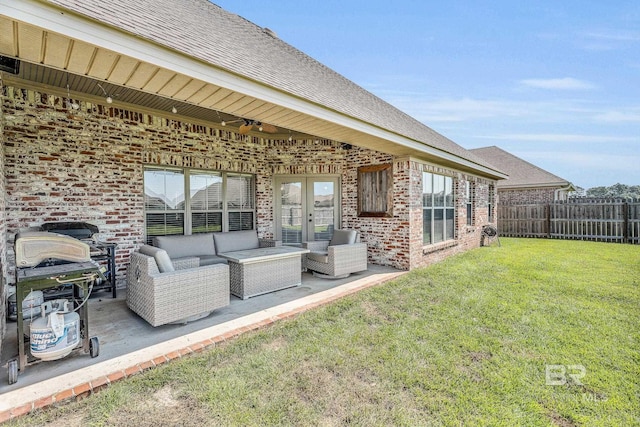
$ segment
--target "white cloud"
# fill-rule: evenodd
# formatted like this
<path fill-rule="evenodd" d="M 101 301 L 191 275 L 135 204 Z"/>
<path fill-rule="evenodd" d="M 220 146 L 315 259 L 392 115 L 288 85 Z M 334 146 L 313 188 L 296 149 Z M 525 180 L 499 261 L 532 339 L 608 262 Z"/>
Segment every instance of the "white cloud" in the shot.
<path fill-rule="evenodd" d="M 630 142 L 637 141 L 637 138 L 605 135 L 564 134 L 505 134 L 501 135 L 482 136 L 479 138 L 513 141 L 524 141 L 562 143 L 592 143 L 615 142 Z"/>
<path fill-rule="evenodd" d="M 518 151 L 517 155 L 535 163 L 536 162 L 561 163 L 565 165 L 569 165 L 573 169 L 582 169 L 594 171 L 610 170 L 622 172 L 621 174 L 626 171 L 637 171 L 637 165 L 640 160 L 639 156 L 622 155 L 601 153 L 579 152 L 545 151 Z"/>
<path fill-rule="evenodd" d="M 445 98 L 435 99 L 426 95 L 397 91 L 389 91 L 385 97 L 389 102 L 415 118 L 427 124 L 440 123 L 470 122 L 480 120 L 486 124 L 498 119 L 501 123 L 518 123 L 530 127 L 531 123 L 565 123 L 581 121 L 591 122 L 596 121 L 606 122 L 623 121 L 629 122 L 634 121 L 635 113 L 625 117 L 620 114 L 609 113 L 606 108 L 596 109 L 592 105 L 584 101 L 574 99 L 570 100 L 551 98 L 545 101 L 531 101 L 516 99 L 482 99 L 466 97 L 462 98 Z M 637 107 L 624 108 L 627 113 L 632 112 L 640 113 Z M 617 106 L 611 112 L 616 111 L 621 107 Z M 524 119 L 529 123 L 521 123 Z"/>
<path fill-rule="evenodd" d="M 640 32 L 635 31 L 613 30 L 604 30 L 602 31 L 594 31 L 588 32 L 584 34 L 585 37 L 591 39 L 604 41 L 625 42 L 636 42 L 640 41 Z"/>
<path fill-rule="evenodd" d="M 603 30 L 599 31 L 593 31 L 582 34 L 583 39 L 584 39 L 582 47 L 583 49 L 593 51 L 608 51 L 624 49 L 630 47 L 631 45 L 640 41 L 640 32 L 635 31 L 615 30 Z"/>
<path fill-rule="evenodd" d="M 510 117 L 525 116 L 525 104 L 499 100 L 482 100 L 470 98 L 429 100 L 425 98 L 412 96 L 405 94 L 397 93 L 388 97 L 390 102 L 409 114 L 426 123 L 441 122 L 460 122 L 481 119 L 485 119 L 497 117 Z"/>
<path fill-rule="evenodd" d="M 568 77 L 563 78 L 547 79 L 529 79 L 521 80 L 520 83 L 530 87 L 555 90 L 585 90 L 594 88 L 594 85 L 586 81 Z"/>
<path fill-rule="evenodd" d="M 600 121 L 607 122 L 640 122 L 640 111 L 620 112 L 622 111 L 609 111 L 595 116 L 595 119 Z"/>
<path fill-rule="evenodd" d="M 616 154 L 579 150 L 565 151 L 550 147 L 538 149 L 532 147 L 524 149 L 516 145 L 512 147 L 502 147 L 513 154 L 576 184 L 585 188 L 606 185 L 611 185 L 617 182 L 632 184 L 640 182 L 640 172 L 636 165 L 640 162 L 640 155 L 621 153 Z"/>

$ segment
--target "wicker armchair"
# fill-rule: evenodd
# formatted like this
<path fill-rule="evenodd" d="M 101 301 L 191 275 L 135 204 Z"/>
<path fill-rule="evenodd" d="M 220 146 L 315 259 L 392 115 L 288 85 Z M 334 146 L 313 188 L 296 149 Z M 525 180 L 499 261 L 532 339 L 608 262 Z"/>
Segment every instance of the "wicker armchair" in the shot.
<path fill-rule="evenodd" d="M 229 305 L 230 301 L 229 268 L 225 263 L 199 267 L 197 258 L 186 259 L 178 263 L 172 263 L 164 250 L 145 245 L 137 252 L 131 253 L 131 262 L 127 272 L 127 304 L 129 308 L 153 326 L 157 326 L 169 323 L 184 323 L 206 317 L 215 309 Z"/>
<path fill-rule="evenodd" d="M 334 230 L 333 236 L 331 241 L 321 241 L 303 242 L 303 247 L 311 251 L 305 255 L 303 267 L 308 270 L 313 271 L 314 275 L 319 277 L 335 279 L 348 277 L 352 273 L 367 270 L 367 244 L 358 242 L 359 238 L 358 233 L 352 230 Z"/>

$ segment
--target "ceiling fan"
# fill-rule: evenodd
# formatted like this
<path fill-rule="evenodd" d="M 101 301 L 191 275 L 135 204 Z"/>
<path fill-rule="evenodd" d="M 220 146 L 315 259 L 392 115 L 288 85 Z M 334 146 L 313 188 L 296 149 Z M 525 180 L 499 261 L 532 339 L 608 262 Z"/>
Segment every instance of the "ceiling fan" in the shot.
<path fill-rule="evenodd" d="M 244 123 L 239 126 L 239 133 L 243 135 L 247 134 L 256 126 L 260 132 L 275 133 L 279 130 L 274 126 L 269 124 L 263 123 L 259 121 L 247 119 L 240 119 L 236 121 L 241 121 Z"/>

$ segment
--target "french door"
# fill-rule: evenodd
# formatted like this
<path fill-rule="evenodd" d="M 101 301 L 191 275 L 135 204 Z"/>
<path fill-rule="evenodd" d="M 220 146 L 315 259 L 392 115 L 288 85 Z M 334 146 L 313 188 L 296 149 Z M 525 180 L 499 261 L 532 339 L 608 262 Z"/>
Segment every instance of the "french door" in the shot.
<path fill-rule="evenodd" d="M 288 245 L 300 245 L 303 241 L 324 240 L 330 240 L 334 229 L 339 227 L 339 209 L 340 205 L 339 194 L 339 178 L 330 176 L 281 176 L 275 178 L 275 188 L 276 238 Z"/>

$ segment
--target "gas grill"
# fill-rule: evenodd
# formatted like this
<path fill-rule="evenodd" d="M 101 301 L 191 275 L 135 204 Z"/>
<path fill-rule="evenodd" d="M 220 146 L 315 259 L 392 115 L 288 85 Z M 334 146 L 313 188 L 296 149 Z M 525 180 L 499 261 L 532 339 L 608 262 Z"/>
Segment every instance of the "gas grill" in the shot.
<path fill-rule="evenodd" d="M 68 236 L 72 237 L 86 243 L 89 247 L 91 260 L 99 262 L 107 267 L 107 269 L 104 275 L 106 280 L 100 280 L 94 284 L 94 291 L 106 290 L 111 292 L 113 298 L 116 298 L 116 283 L 115 260 L 116 249 L 117 245 L 115 243 L 103 242 L 98 240 L 99 229 L 95 225 L 84 222 L 56 222 L 54 223 L 45 223 L 40 226 L 40 230 Z M 64 263 L 65 261 L 49 259 L 45 261 L 48 265 Z"/>
<path fill-rule="evenodd" d="M 88 245 L 90 259 L 98 262 L 107 268 L 104 274 L 104 279 L 97 279 L 93 286 L 93 292 L 102 291 L 111 291 L 112 297 L 116 299 L 116 276 L 115 257 L 117 244 L 99 241 L 98 236 L 99 231 L 97 226 L 84 222 L 56 222 L 42 224 L 36 231 L 45 231 L 72 237 Z M 43 300 L 49 300 L 68 297 L 72 295 L 72 285 L 60 285 L 43 291 Z M 38 267 L 49 266 L 70 263 L 63 257 L 45 257 L 39 259 Z M 7 319 L 16 320 L 17 311 L 15 298 L 12 294 L 7 301 Z M 15 264 L 20 268 L 25 265 Z"/>
<path fill-rule="evenodd" d="M 29 364 L 37 362 L 25 349 L 25 342 L 29 342 L 29 337 L 25 338 L 24 325 L 24 320 L 23 309 L 23 300 L 33 291 L 43 291 L 62 286 L 71 288 L 72 309 L 78 313 L 80 320 L 80 339 L 79 348 L 95 357 L 99 353 L 97 337 L 88 337 L 88 311 L 86 303 L 94 284 L 101 280 L 106 280 L 103 274 L 104 267 L 91 258 L 91 250 L 88 244 L 70 236 L 41 231 L 18 233 L 14 242 L 16 269 L 16 306 L 17 314 L 18 358 L 8 361 L 9 384 L 16 383 L 18 370 L 22 370 Z M 49 265 L 48 261 L 60 261 Z"/>

